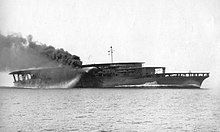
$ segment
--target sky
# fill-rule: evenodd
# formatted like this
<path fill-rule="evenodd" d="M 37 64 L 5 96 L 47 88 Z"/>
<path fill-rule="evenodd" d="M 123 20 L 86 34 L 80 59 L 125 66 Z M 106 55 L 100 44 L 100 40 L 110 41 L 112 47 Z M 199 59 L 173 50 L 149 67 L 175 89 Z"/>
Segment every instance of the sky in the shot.
<path fill-rule="evenodd" d="M 218 82 L 220 75 L 220 71 L 218 67 L 220 64 L 220 0 L 0 0 L 0 32 L 5 35 L 13 33 L 21 33 L 24 37 L 30 34 L 33 35 L 35 41 L 38 41 L 58 48 L 62 48 L 67 51 L 80 57 L 84 64 L 97 63 L 103 63 L 110 62 L 110 58 L 108 51 L 112 45 L 114 51 L 114 62 L 134 62 L 138 61 L 145 62 L 145 66 L 166 66 L 168 72 L 202 72 L 210 72 L 211 78 L 205 83 L 209 84 L 211 83 L 220 86 Z"/>

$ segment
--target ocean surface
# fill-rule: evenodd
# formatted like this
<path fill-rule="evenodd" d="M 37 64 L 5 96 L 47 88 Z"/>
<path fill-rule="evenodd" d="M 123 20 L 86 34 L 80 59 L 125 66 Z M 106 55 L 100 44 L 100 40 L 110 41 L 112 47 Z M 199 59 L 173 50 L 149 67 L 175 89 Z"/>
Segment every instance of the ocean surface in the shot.
<path fill-rule="evenodd" d="M 138 132 L 147 131 L 151 132 L 164 131 L 173 132 L 177 131 L 220 132 L 220 99 L 219 95 L 211 89 L 97 89 L 28 89 L 8 88 L 2 87 L 0 90 L 0 132 L 65 132 L 73 132 L 77 131 L 82 132 L 86 131 L 99 132 Z"/>

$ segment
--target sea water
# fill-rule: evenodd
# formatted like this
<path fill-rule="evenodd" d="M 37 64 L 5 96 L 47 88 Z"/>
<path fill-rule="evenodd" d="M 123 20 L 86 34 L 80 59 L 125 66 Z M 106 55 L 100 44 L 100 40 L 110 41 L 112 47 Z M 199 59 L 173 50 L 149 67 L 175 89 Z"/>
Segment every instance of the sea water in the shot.
<path fill-rule="evenodd" d="M 8 88 L 2 87 L 0 90 L 0 132 L 45 132 L 49 131 L 64 132 L 73 132 L 77 131 L 81 132 L 88 131 L 99 132 L 103 131 L 120 132 L 137 132 L 148 131 L 152 132 L 157 131 L 168 131 L 172 132 L 179 131 L 199 131 L 203 132 L 216 131 L 216 132 L 220 131 L 220 100 L 217 93 L 210 89 L 97 89 L 88 88 L 86 89 L 28 89 Z"/>

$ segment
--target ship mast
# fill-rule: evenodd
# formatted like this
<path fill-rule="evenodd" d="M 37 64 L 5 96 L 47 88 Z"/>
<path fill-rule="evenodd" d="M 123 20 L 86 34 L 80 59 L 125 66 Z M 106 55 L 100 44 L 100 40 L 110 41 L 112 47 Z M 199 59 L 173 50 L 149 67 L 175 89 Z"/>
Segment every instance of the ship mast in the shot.
<path fill-rule="evenodd" d="M 111 56 L 111 63 L 113 63 L 113 49 L 111 45 L 109 52 L 108 50 L 108 52 L 110 54 L 107 54 Z"/>

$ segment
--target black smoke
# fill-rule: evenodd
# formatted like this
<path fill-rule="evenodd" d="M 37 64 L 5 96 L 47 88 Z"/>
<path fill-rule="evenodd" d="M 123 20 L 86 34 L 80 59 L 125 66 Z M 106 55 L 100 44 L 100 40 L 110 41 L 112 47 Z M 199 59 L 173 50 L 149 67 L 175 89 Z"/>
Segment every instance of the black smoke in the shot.
<path fill-rule="evenodd" d="M 35 41 L 33 41 L 33 38 L 30 34 L 27 38 L 23 38 L 21 34 L 14 34 L 6 36 L 0 34 L 0 70 L 9 70 L 22 69 L 36 67 L 48 67 L 61 66 L 59 65 L 65 66 L 69 66 L 74 68 L 77 67 L 81 67 L 82 63 L 82 62 L 79 57 L 75 55 L 71 55 L 69 52 L 65 51 L 62 49 L 57 49 L 52 46 L 48 46 L 45 44 L 40 43 Z"/>

